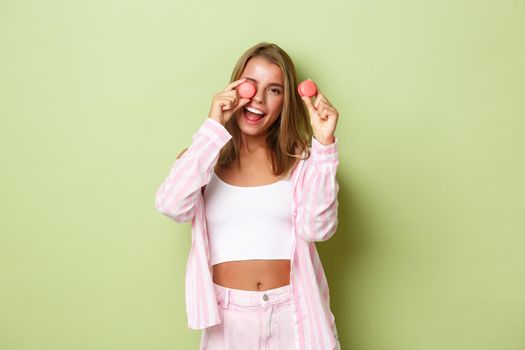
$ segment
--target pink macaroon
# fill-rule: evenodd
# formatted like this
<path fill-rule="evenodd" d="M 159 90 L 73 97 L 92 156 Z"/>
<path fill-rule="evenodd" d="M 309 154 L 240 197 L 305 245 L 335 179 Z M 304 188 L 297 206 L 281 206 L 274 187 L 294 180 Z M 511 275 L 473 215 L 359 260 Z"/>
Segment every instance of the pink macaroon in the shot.
<path fill-rule="evenodd" d="M 239 85 L 237 88 L 240 97 L 247 99 L 251 99 L 256 93 L 256 88 L 254 84 L 250 82 L 247 81 Z"/>
<path fill-rule="evenodd" d="M 315 84 L 312 80 L 308 79 L 299 84 L 298 87 L 298 91 L 301 96 L 305 96 L 312 97 L 316 95 L 317 93 L 317 88 Z"/>

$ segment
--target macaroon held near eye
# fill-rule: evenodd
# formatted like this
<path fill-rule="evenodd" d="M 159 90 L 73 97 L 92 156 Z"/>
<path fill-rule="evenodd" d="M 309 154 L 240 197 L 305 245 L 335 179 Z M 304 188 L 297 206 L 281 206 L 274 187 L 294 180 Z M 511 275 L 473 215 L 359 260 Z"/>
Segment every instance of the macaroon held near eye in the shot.
<path fill-rule="evenodd" d="M 241 98 L 250 99 L 255 96 L 256 92 L 256 88 L 254 84 L 248 81 L 241 84 L 237 87 L 238 92 Z"/>
<path fill-rule="evenodd" d="M 317 92 L 317 88 L 315 83 L 312 80 L 308 79 L 298 84 L 298 91 L 301 96 L 306 96 L 311 97 L 316 96 Z M 256 94 L 256 88 L 254 84 L 250 82 L 244 82 L 237 87 L 238 92 L 240 97 L 250 99 Z"/>

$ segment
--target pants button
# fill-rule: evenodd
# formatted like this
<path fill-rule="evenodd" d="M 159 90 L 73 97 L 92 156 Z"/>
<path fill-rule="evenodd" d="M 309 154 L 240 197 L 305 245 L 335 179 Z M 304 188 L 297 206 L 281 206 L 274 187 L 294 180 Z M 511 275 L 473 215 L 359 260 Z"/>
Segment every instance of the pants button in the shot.
<path fill-rule="evenodd" d="M 266 301 L 268 301 L 269 297 L 267 294 L 264 294 L 263 296 L 263 300 Z"/>

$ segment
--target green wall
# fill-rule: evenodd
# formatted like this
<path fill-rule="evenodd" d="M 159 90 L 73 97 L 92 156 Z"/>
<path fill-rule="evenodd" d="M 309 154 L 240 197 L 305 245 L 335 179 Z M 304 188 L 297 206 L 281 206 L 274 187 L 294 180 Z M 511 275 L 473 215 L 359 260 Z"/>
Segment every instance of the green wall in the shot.
<path fill-rule="evenodd" d="M 0 1 L 0 346 L 1 350 L 167 349 L 197 349 L 201 332 L 187 329 L 184 302 L 184 270 L 190 242 L 190 224 L 177 224 L 154 210 L 154 194 L 180 151 L 191 143 L 191 137 L 206 118 L 213 94 L 226 86 L 237 58 L 249 47 L 260 41 L 274 41 L 292 56 L 301 79 L 312 78 L 341 113 L 336 133 L 339 139 L 340 225 L 335 237 L 317 245 L 330 283 L 331 300 L 344 350 L 516 350 L 525 348 L 524 166 L 525 8 L 523 1 L 390 1 L 258 2 L 84 1 L 28 1 Z"/>

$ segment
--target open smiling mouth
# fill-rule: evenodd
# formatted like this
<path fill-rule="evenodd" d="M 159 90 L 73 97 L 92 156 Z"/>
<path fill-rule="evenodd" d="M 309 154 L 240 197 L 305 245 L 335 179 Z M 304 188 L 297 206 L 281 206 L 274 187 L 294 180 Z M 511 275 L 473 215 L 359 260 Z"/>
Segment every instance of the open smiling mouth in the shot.
<path fill-rule="evenodd" d="M 266 115 L 266 114 L 255 113 L 255 110 L 251 108 L 248 107 L 243 109 L 243 116 L 246 121 L 251 124 L 255 124 L 261 121 Z"/>

